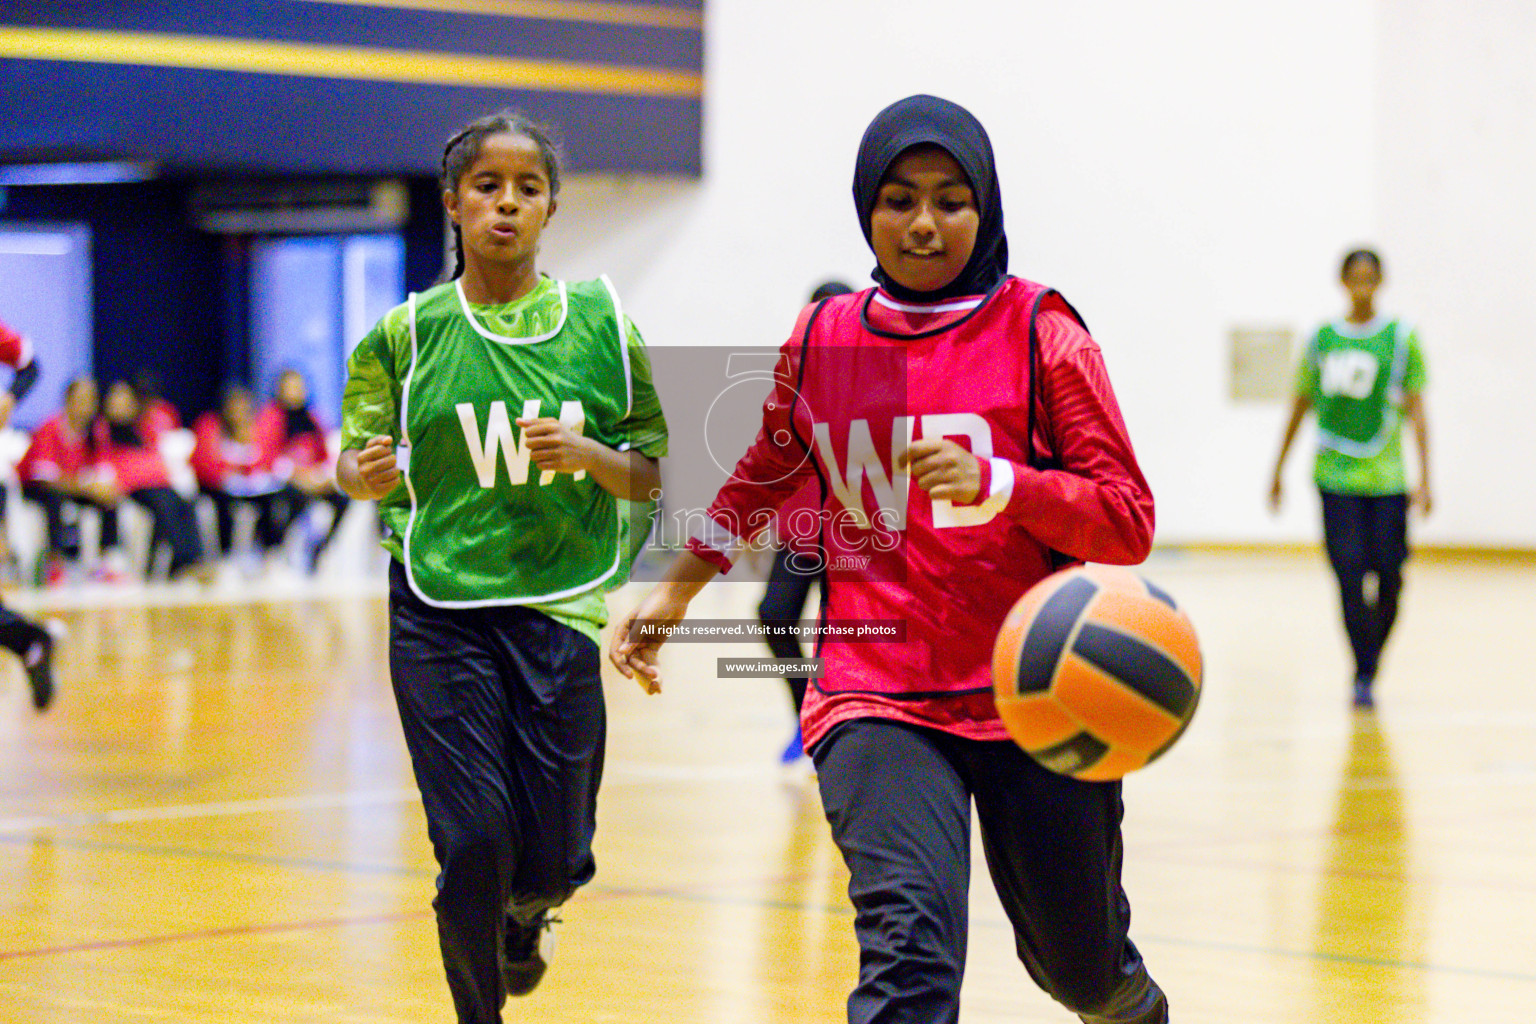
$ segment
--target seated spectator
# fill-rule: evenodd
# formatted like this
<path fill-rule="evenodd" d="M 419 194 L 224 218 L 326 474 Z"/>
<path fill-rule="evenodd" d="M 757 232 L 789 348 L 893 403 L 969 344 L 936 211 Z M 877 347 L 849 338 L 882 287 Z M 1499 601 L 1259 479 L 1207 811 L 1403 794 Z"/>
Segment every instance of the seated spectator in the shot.
<path fill-rule="evenodd" d="M 254 402 L 250 391 L 236 384 L 225 388 L 219 411 L 204 413 L 193 426 L 196 439 L 191 461 L 200 488 L 213 502 L 216 513 L 219 547 L 226 557 L 232 550 L 234 509 L 241 504 L 248 505 L 257 512 L 253 542 L 258 555 L 281 545 L 288 522 L 283 496 L 284 482 L 274 471 L 272 446 L 257 435 L 255 427 Z"/>
<path fill-rule="evenodd" d="M 273 400 L 261 412 L 256 421 L 256 432 L 273 456 L 273 469 L 286 482 L 283 492 L 287 523 L 298 521 L 315 501 L 329 504 L 333 512 L 329 528 L 317 541 L 306 544 L 307 567 L 312 573 L 325 549 L 337 533 L 350 500 L 335 484 L 333 456 L 329 449 L 326 431 L 309 409 L 306 380 L 297 370 L 287 369 L 279 376 Z"/>
<path fill-rule="evenodd" d="M 38 427 L 15 470 L 25 498 L 41 506 L 47 526 L 48 553 L 39 571 L 40 580 L 52 586 L 66 582 L 77 569 L 81 553 L 79 514 L 83 507 L 98 509 L 101 525 L 99 545 L 104 561 L 96 568 L 100 574 L 118 572 L 114 562 L 121 562 L 116 509 L 121 494 L 115 485 L 95 471 L 90 448 L 90 433 L 98 408 L 98 389 L 93 379 L 82 377 L 72 380 L 66 388 L 64 408 Z"/>
<path fill-rule="evenodd" d="M 117 381 L 108 390 L 102 413 L 94 424 L 90 446 L 97 473 L 120 493 L 146 509 L 154 520 L 150 549 L 152 556 L 165 543 L 171 550 L 169 573 L 172 580 L 192 575 L 207 582 L 209 575 L 195 514 L 189 502 L 171 486 L 169 472 L 155 445 L 144 438 L 137 425 L 142 411 L 134 391 L 126 382 Z"/>
<path fill-rule="evenodd" d="M 182 419 L 176 407 L 161 395 L 159 376 L 154 370 L 142 369 L 135 374 L 132 387 L 141 410 L 137 426 L 142 437 L 152 445 L 158 446 L 161 435 L 168 431 L 182 428 Z"/>

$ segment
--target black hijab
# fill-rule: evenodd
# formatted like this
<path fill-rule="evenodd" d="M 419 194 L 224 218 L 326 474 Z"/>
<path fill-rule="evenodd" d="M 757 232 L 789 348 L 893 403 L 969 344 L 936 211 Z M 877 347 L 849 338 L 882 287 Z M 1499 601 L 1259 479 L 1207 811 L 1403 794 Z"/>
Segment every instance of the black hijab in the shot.
<path fill-rule="evenodd" d="M 871 242 L 870 221 L 881 183 L 893 162 L 907 149 L 924 144 L 937 145 L 950 154 L 965 172 L 973 190 L 980 214 L 976 243 L 969 260 L 957 278 L 944 288 L 930 292 L 913 291 L 891 280 L 878 265 L 871 276 L 890 294 L 900 300 L 930 302 L 958 296 L 988 293 L 1007 273 L 1007 248 L 1000 191 L 989 137 L 980 122 L 966 109 L 950 101 L 927 95 L 914 95 L 890 105 L 873 118 L 860 143 L 852 191 L 865 241 Z"/>

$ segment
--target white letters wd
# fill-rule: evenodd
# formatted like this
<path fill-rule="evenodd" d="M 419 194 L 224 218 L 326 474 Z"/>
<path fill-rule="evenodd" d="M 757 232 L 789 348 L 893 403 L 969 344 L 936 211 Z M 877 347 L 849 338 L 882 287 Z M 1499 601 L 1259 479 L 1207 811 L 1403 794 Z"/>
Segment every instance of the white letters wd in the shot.
<path fill-rule="evenodd" d="M 467 448 L 481 488 L 491 488 L 495 485 L 497 456 L 501 455 L 507 467 L 510 484 L 528 483 L 530 455 L 520 433 L 515 439 L 505 401 L 491 402 L 483 445 L 474 408 L 471 403 L 460 403 L 455 406 L 463 431 Z M 563 402 L 559 421 L 578 434 L 584 431 L 584 412 L 579 401 Z M 541 403 L 537 400 L 525 400 L 520 418 L 538 418 Z M 540 475 L 540 485 L 549 484 L 556 475 L 554 471 L 543 471 Z M 575 479 L 585 478 L 585 471 L 573 475 Z"/>
<path fill-rule="evenodd" d="M 981 415 L 969 413 L 948 414 L 926 415 L 922 417 L 922 435 L 924 439 L 935 439 L 947 436 L 962 436 L 968 439 L 971 453 L 978 460 L 989 460 L 994 453 L 990 426 Z M 967 527 L 981 525 L 993 519 L 1007 502 L 1007 494 L 996 494 L 989 497 L 979 505 L 954 506 L 952 502 L 942 499 L 932 499 L 932 517 L 935 528 Z"/>
<path fill-rule="evenodd" d="M 910 475 L 895 468 L 911 441 L 914 425 L 913 417 L 894 417 L 892 424 L 890 452 L 891 477 L 887 477 L 884 465 L 875 451 L 868 420 L 852 420 L 849 427 L 846 476 L 839 467 L 827 424 L 818 422 L 814 426 L 815 439 L 830 477 L 829 484 L 858 529 L 871 529 L 862 495 L 864 479 L 867 475 L 878 506 L 887 513 L 881 517 L 882 525 L 897 531 L 905 530 Z"/>
<path fill-rule="evenodd" d="M 1320 370 L 1320 390 L 1323 395 L 1332 397 L 1338 395 L 1361 400 L 1368 398 L 1374 390 L 1379 368 L 1378 360 L 1368 352 L 1352 349 L 1346 349 L 1328 354 L 1322 362 Z"/>

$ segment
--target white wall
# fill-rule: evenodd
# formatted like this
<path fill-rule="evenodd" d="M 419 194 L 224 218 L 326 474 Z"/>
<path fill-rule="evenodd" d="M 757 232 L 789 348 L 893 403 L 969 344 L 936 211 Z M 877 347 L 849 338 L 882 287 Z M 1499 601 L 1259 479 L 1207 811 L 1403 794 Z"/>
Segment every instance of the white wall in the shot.
<path fill-rule="evenodd" d="M 1227 332 L 1234 324 L 1289 324 L 1301 334 L 1341 308 L 1336 261 L 1351 244 L 1380 240 L 1395 285 L 1386 294 L 1421 320 L 1429 347 L 1442 511 L 1419 536 L 1427 540 L 1536 545 L 1529 480 L 1521 480 L 1521 500 L 1497 509 L 1487 489 L 1510 489 L 1493 475 L 1476 416 L 1506 422 L 1523 387 L 1508 362 L 1534 300 L 1518 288 L 1536 238 L 1528 140 L 1514 120 L 1536 77 L 1515 60 L 1536 37 L 1519 0 L 1473 3 L 1477 18 L 1457 19 L 1451 1 L 1299 0 L 1280 6 L 1207 2 L 987 0 L 844 2 L 713 0 L 708 4 L 706 166 L 704 182 L 592 179 L 571 181 L 545 247 L 545 268 L 567 277 L 609 272 L 652 344 L 778 345 L 812 284 L 834 274 L 863 286 L 871 265 L 849 198 L 853 159 L 864 125 L 885 103 L 917 91 L 934 92 L 968 105 L 988 127 L 998 154 L 1014 273 L 1056 285 L 1082 310 L 1100 343 L 1157 499 L 1160 542 L 1308 540 L 1318 533 L 1305 437 L 1290 466 L 1291 497 L 1283 517 L 1271 518 L 1263 500 L 1284 412 L 1279 404 L 1235 405 L 1228 399 Z M 1464 123 L 1466 103 L 1485 103 L 1501 79 L 1504 90 L 1486 122 Z M 1494 408 L 1482 372 L 1509 365 Z M 1488 349 L 1454 369 L 1441 353 Z M 1486 294 L 1473 319 L 1464 298 L 1473 288 Z M 1512 215 L 1528 229 L 1490 237 Z M 1495 157 L 1494 186 L 1473 172 Z M 1430 59 L 1449 40 L 1456 50 Z"/>
<path fill-rule="evenodd" d="M 1536 7 L 1525 0 L 1398 0 L 1380 3 L 1379 160 L 1377 184 L 1381 238 L 1395 285 L 1393 296 L 1420 321 L 1429 357 L 1433 469 L 1439 509 L 1422 534 L 1451 542 L 1536 547 L 1536 418 L 1530 410 L 1536 375 L 1536 155 Z"/>

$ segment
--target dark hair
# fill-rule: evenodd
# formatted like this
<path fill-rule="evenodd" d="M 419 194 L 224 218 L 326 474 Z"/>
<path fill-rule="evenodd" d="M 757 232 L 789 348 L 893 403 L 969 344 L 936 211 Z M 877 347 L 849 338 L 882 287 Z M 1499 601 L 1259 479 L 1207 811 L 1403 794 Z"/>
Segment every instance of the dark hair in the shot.
<path fill-rule="evenodd" d="M 1384 270 L 1381 258 L 1375 251 L 1365 248 L 1359 248 L 1348 252 L 1341 263 L 1340 275 L 1342 279 L 1348 272 L 1352 264 L 1357 261 L 1362 260 L 1370 262 L 1379 277 L 1384 276 Z"/>
<path fill-rule="evenodd" d="M 484 140 L 492 135 L 507 134 L 525 137 L 537 145 L 549 180 L 551 197 L 557 196 L 560 188 L 562 158 L 560 144 L 553 130 L 514 110 L 504 108 L 473 121 L 450 138 L 445 145 L 440 167 L 440 185 L 444 191 L 457 192 L 459 180 L 479 156 Z M 455 268 L 449 279 L 457 278 L 462 273 L 464 263 L 462 237 L 459 227 L 454 224 Z"/>
<path fill-rule="evenodd" d="M 147 403 L 162 396 L 160 376 L 154 369 L 146 368 L 141 368 L 135 374 L 130 384 L 141 403 Z"/>
<path fill-rule="evenodd" d="M 853 288 L 840 280 L 827 280 L 816 287 L 811 294 L 809 302 L 817 302 L 836 295 L 849 294 L 853 292 Z"/>

